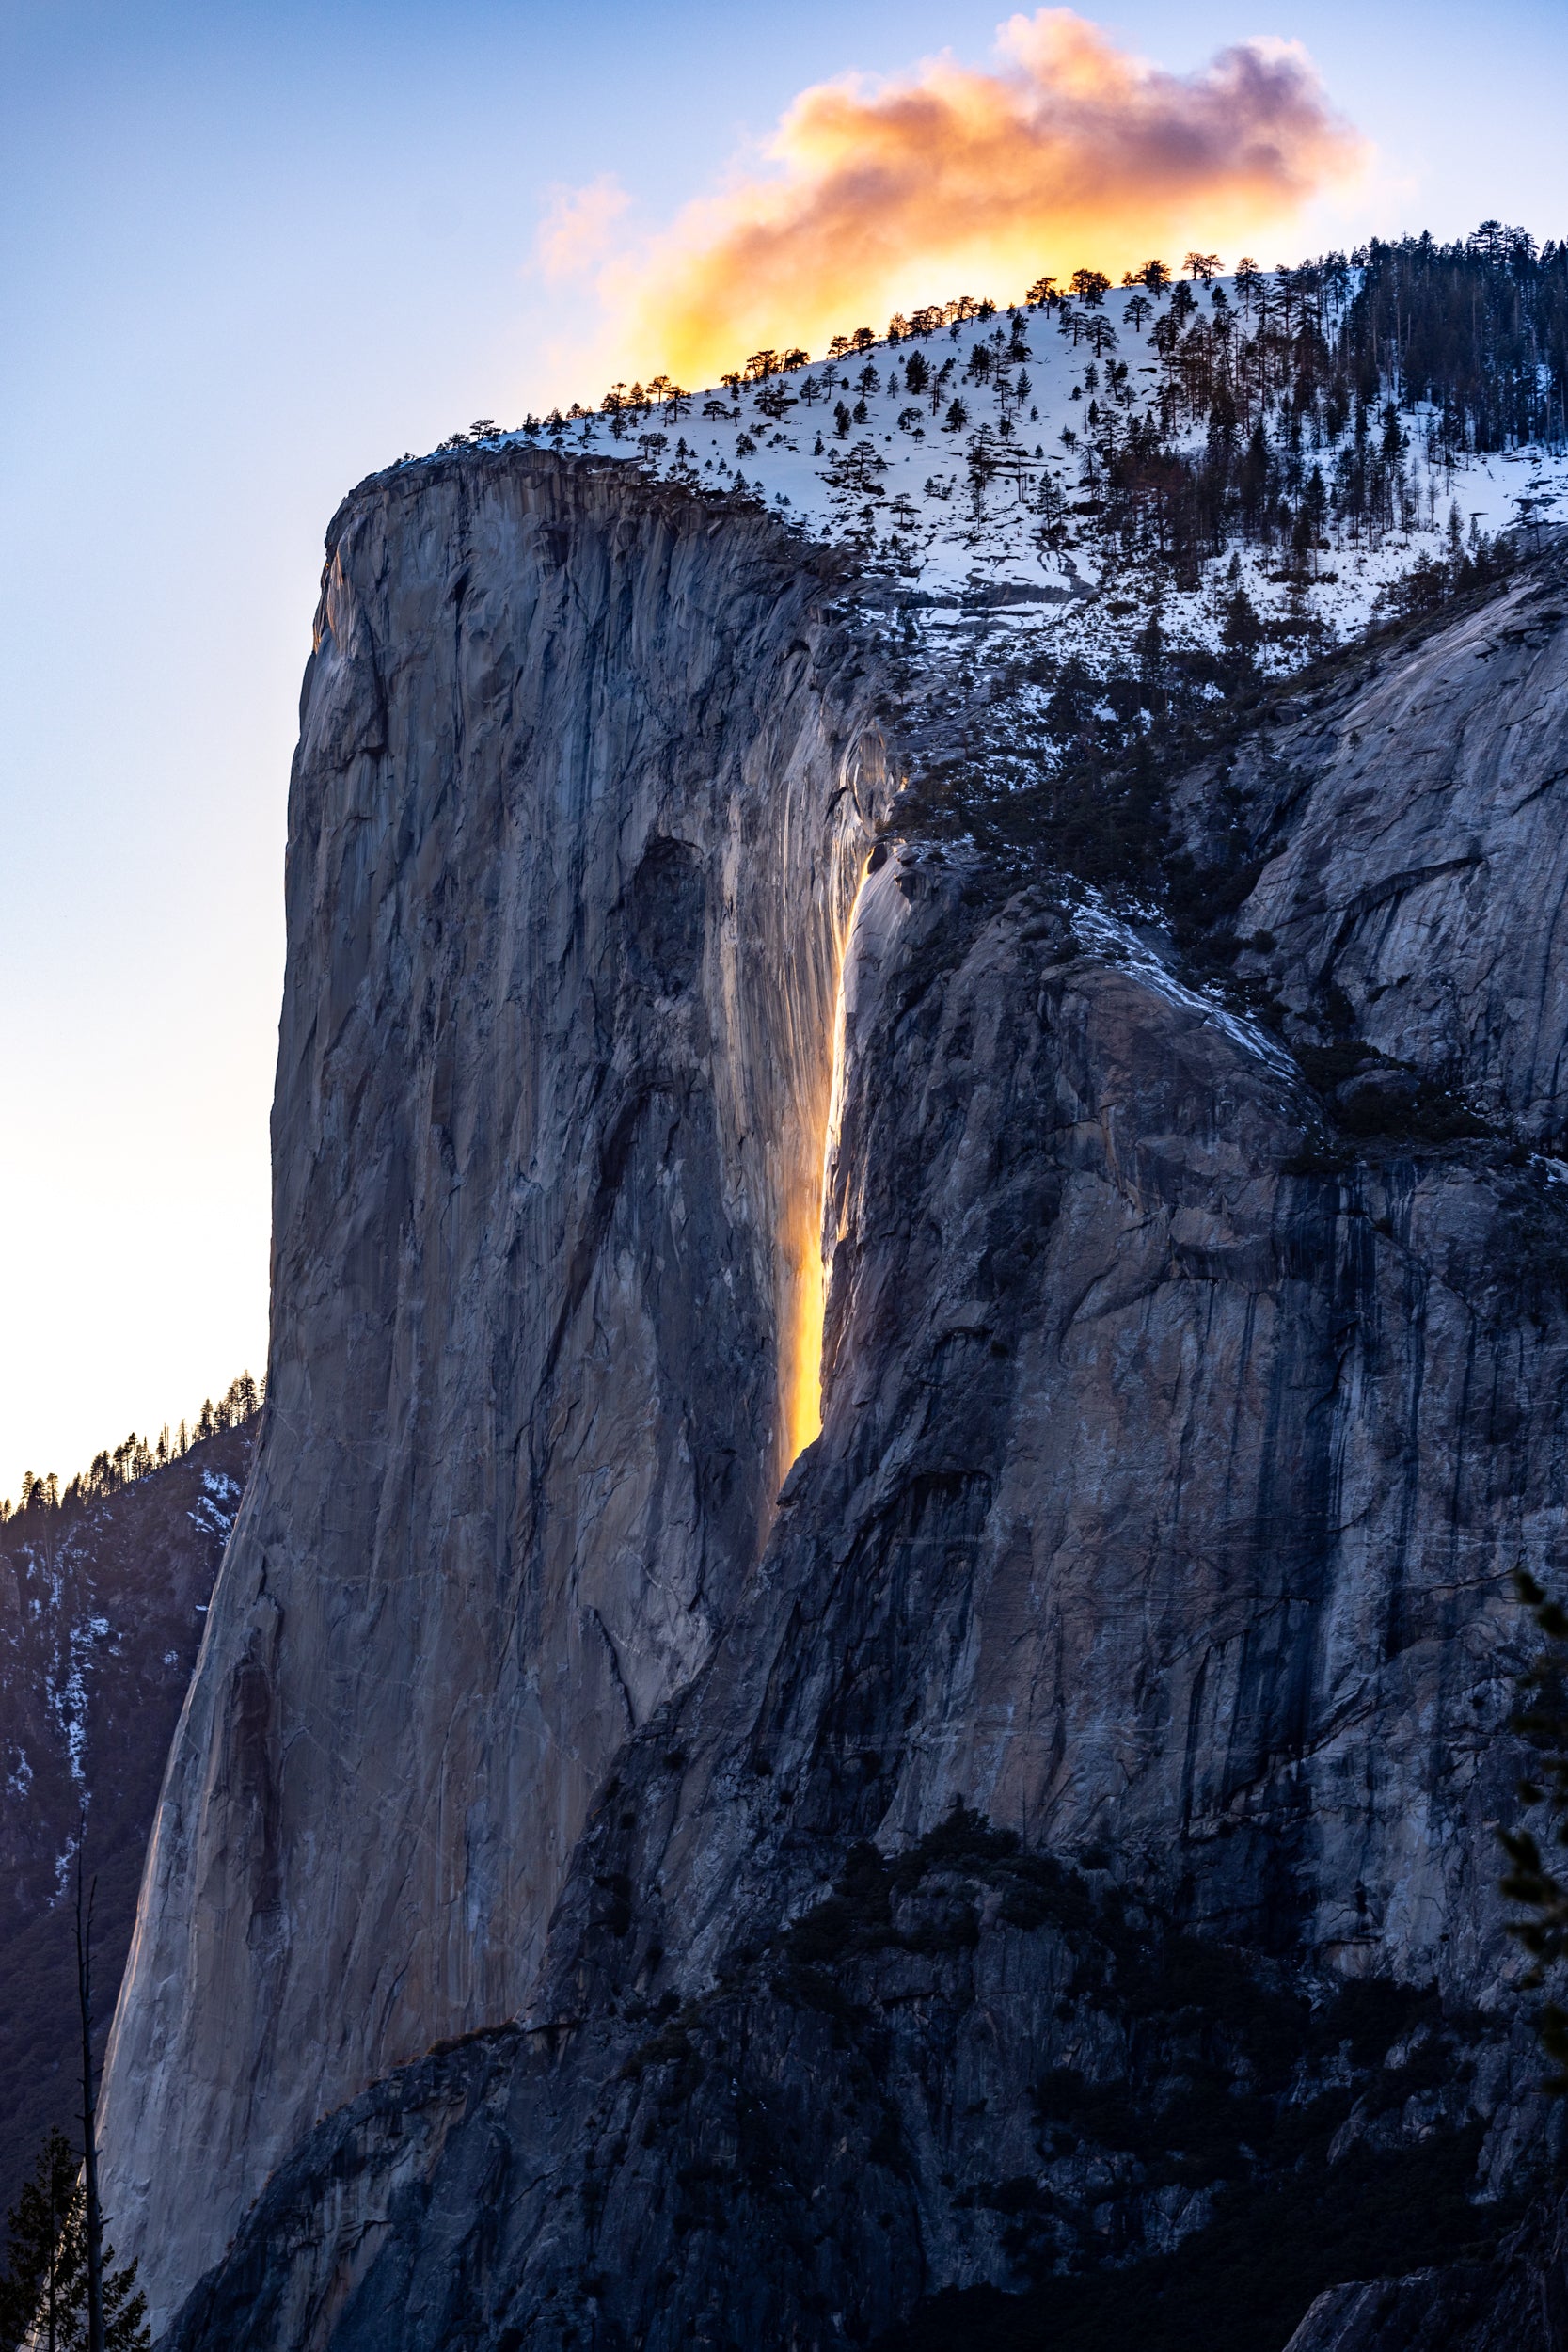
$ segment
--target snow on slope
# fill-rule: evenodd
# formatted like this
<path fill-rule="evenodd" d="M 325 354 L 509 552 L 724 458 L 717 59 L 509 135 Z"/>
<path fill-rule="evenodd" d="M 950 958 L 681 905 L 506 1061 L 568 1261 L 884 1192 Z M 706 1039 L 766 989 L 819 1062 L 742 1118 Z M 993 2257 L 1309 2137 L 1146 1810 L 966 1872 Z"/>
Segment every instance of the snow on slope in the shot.
<path fill-rule="evenodd" d="M 1117 405 L 1122 422 L 1153 407 L 1161 371 L 1150 339 L 1160 308 L 1139 325 L 1128 313 L 1141 289 L 1109 292 L 1102 306 L 1116 342 L 1092 375 L 1093 353 L 1049 310 L 1002 310 L 729 389 L 721 388 L 627 416 L 598 413 L 515 436 L 476 432 L 475 438 L 523 438 L 625 463 L 714 492 L 747 489 L 813 538 L 850 546 L 916 610 L 990 607 L 996 624 L 1101 665 L 1122 655 L 1156 593 L 1167 644 L 1212 647 L 1219 642 L 1222 602 L 1241 581 L 1264 623 L 1293 623 L 1260 649 L 1261 666 L 1280 672 L 1366 628 L 1389 584 L 1423 558 L 1442 555 L 1451 503 L 1488 536 L 1517 522 L 1521 495 L 1568 514 L 1568 456 L 1535 450 L 1472 459 L 1452 469 L 1427 461 L 1425 411 L 1403 411 L 1418 525 L 1359 543 L 1331 521 L 1316 580 L 1285 578 L 1278 550 L 1246 544 L 1203 564 L 1197 586 L 1180 590 L 1117 556 L 1109 565 L 1080 482 L 1089 401 L 1106 398 L 1105 366 L 1125 361 L 1128 376 Z M 999 469 L 976 495 L 969 454 L 982 432 Z M 916 397 L 907 387 L 906 363 L 917 352 L 942 385 Z M 972 354 L 983 342 L 994 357 L 989 382 L 970 376 Z M 844 433 L 834 421 L 839 404 L 864 406 Z M 946 423 L 955 397 L 967 413 L 962 426 Z M 1191 449 L 1202 446 L 1198 425 L 1179 437 Z M 1329 473 L 1331 451 L 1307 452 Z M 1235 281 L 1219 280 L 1236 305 Z"/>

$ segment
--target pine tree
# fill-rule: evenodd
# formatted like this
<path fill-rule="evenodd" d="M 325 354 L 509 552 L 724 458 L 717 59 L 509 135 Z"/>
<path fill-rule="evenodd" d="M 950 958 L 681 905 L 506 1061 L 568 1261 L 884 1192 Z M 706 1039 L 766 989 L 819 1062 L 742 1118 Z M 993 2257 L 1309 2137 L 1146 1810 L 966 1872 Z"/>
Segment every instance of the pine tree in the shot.
<path fill-rule="evenodd" d="M 106 2352 L 150 2352 L 151 2335 L 146 2318 L 146 2297 L 136 2285 L 137 2264 L 135 2260 L 129 2265 L 106 2270 L 103 2289 Z"/>
<path fill-rule="evenodd" d="M 31 2177 L 8 2217 L 9 2240 L 6 2270 L 0 2276 L 0 2352 L 16 2352 L 26 2343 L 38 2352 L 85 2352 L 88 2342 L 86 2211 L 77 2154 L 56 2128 L 49 2134 Z M 136 2289 L 136 2264 L 116 2268 L 111 2249 L 104 2250 L 103 2307 L 105 2352 L 151 2352 L 144 2296 Z"/>
<path fill-rule="evenodd" d="M 85 2244 L 77 2180 L 78 2160 L 58 2128 L 52 2130 L 17 2205 L 8 2216 L 9 2240 L 7 2269 L 0 2280 L 0 2348 L 14 2352 L 35 2328 L 40 2352 L 61 2352 L 71 2337 L 71 2315 L 86 2303 Z"/>

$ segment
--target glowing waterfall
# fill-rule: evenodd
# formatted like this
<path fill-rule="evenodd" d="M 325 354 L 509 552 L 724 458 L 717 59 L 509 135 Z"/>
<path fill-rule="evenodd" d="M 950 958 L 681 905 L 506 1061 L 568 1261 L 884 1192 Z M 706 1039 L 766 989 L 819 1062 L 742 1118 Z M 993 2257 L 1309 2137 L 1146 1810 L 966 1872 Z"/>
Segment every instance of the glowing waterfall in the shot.
<path fill-rule="evenodd" d="M 835 937 L 836 965 L 831 1050 L 831 1073 L 820 1152 L 816 1161 L 816 1181 L 791 1206 L 783 1241 L 792 1278 L 793 1311 L 789 1362 L 784 1403 L 785 1471 L 821 1432 L 821 1365 L 831 1253 L 825 1249 L 823 1229 L 829 1173 L 840 1126 L 845 1078 L 846 1025 L 845 980 L 848 946 L 868 866 L 865 861 L 844 923 Z"/>

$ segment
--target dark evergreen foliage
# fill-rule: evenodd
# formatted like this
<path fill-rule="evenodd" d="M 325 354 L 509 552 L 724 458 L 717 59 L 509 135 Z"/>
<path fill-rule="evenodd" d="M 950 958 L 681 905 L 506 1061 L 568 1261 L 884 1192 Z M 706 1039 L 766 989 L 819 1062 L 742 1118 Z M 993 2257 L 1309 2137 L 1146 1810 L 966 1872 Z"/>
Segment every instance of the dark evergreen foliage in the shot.
<path fill-rule="evenodd" d="M 208 1397 L 190 1429 L 182 1419 L 174 1434 L 166 1426 L 155 1442 L 132 1431 L 121 1443 L 96 1455 L 88 1470 L 79 1473 L 62 1489 L 56 1473 L 40 1475 L 25 1470 L 15 1515 L 8 1498 L 0 1499 L 0 1526 L 15 1517 L 73 1513 L 133 1484 L 186 1453 L 191 1445 L 229 1429 L 241 1427 L 261 1408 L 265 1386 L 246 1371 L 235 1378 L 215 1404 Z"/>
<path fill-rule="evenodd" d="M 1345 313 L 1337 354 L 1339 373 L 1365 402 L 1377 399 L 1381 386 L 1392 384 L 1402 404 L 1432 403 L 1441 411 L 1440 446 L 1446 451 L 1493 452 L 1528 439 L 1560 447 L 1568 432 L 1568 241 L 1538 246 L 1526 230 L 1488 220 L 1465 242 L 1440 246 L 1428 234 L 1388 245 L 1377 240 L 1355 258 L 1365 265 L 1361 286 Z"/>
<path fill-rule="evenodd" d="M 1180 585 L 1196 584 L 1199 564 L 1238 539 L 1277 549 L 1288 576 L 1316 577 L 1331 518 L 1354 546 L 1438 516 L 1424 509 L 1410 455 L 1412 431 L 1422 439 L 1430 501 L 1435 475 L 1465 458 L 1528 441 L 1560 448 L 1568 437 L 1568 242 L 1538 247 L 1527 232 L 1488 222 L 1465 242 L 1439 246 L 1429 233 L 1264 273 L 1239 271 L 1234 304 L 1223 284 L 1212 287 L 1208 314 L 1186 281 L 1178 282 L 1148 333 L 1160 372 L 1152 410 L 1139 412 L 1124 361 L 1111 364 L 1102 397 L 1089 403 L 1083 439 L 1085 508 L 1126 550 L 1167 556 Z M 1422 595 L 1448 594 L 1441 565 L 1427 564 Z M 1462 516 L 1450 516 L 1450 564 L 1463 560 Z M 1077 342 L 1086 322 L 1063 309 L 1059 325 Z M 1206 432 L 1202 452 L 1179 445 L 1197 424 Z M 1110 323 L 1098 319 L 1100 358 L 1111 350 Z"/>
<path fill-rule="evenodd" d="M 8 2217 L 9 2239 L 6 2270 L 0 2276 L 0 2352 L 16 2352 L 25 2343 L 40 2352 L 81 2352 L 87 2343 L 87 2267 L 86 2220 L 78 2154 L 57 2128 L 48 2135 L 34 2172 Z M 150 2352 L 151 2338 L 146 2321 L 146 2301 L 135 2283 L 136 2265 L 116 2268 L 111 2250 L 105 2249 L 103 2290 L 105 2352 Z"/>

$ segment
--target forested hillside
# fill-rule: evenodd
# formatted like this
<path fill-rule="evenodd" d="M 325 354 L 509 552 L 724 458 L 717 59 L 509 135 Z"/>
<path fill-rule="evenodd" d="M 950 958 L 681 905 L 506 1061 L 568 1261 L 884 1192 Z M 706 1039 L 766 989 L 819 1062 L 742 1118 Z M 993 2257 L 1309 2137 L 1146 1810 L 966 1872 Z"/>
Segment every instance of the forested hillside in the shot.
<path fill-rule="evenodd" d="M 1103 675 L 1177 656 L 1244 656 L 1260 672 L 1289 675 L 1385 617 L 1441 604 L 1492 575 L 1568 495 L 1568 246 L 1490 220 L 1462 242 L 1410 237 L 1275 266 L 1192 251 L 1177 269 L 1152 257 L 1117 287 L 1092 266 L 1039 279 L 1010 306 L 969 294 L 838 336 L 818 360 L 800 348 L 758 351 L 709 390 L 689 392 L 664 377 L 610 388 L 597 405 L 528 418 L 513 437 L 485 419 L 444 447 L 520 439 L 636 464 L 669 483 L 756 505 L 874 568 L 911 640 L 942 635 L 951 608 L 990 608 L 986 629 L 1008 649 Z"/>
<path fill-rule="evenodd" d="M 132 1437 L 61 1491 L 57 1478 L 27 1479 L 19 1509 L 0 1512 L 0 2213 L 9 2207 L 49 2126 L 59 2124 L 79 2145 L 79 2050 L 72 1934 L 74 1854 L 85 1818 L 87 1874 L 97 1882 L 93 1951 L 101 2049 L 132 1930 L 140 1871 L 168 1746 L 199 1645 L 209 1595 L 246 1477 L 260 1420 L 255 1383 L 236 1382 L 217 1407 L 206 1406 L 193 1437 L 183 1429 L 151 1443 Z"/>

